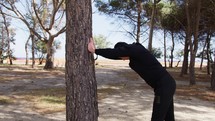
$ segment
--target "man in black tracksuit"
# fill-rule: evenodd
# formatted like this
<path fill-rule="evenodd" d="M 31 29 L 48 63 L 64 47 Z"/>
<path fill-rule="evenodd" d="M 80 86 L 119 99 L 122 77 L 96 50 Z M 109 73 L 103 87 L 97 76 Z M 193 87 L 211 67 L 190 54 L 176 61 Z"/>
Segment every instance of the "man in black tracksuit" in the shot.
<path fill-rule="evenodd" d="M 162 66 L 158 61 L 145 47 L 138 43 L 130 44 L 129 44 L 122 42 L 117 43 L 113 49 L 108 48 L 104 49 L 95 49 L 95 45 L 94 44 L 93 39 L 90 39 L 90 43 L 88 45 L 88 50 L 92 53 L 103 56 L 103 57 L 111 59 L 119 59 L 128 58 L 130 61 L 129 66 L 144 79 L 147 84 L 151 86 L 154 90 L 155 95 L 153 105 L 153 111 L 151 121 L 175 121 L 174 116 L 174 112 L 173 97 L 175 90 L 176 86 L 175 81 L 169 73 Z"/>

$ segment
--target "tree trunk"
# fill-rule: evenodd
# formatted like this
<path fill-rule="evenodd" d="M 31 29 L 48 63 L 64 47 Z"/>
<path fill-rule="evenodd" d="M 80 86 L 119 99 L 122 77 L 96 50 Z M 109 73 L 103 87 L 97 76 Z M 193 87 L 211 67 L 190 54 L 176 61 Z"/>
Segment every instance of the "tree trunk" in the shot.
<path fill-rule="evenodd" d="M 3 50 L 0 50 L 0 64 L 3 64 Z"/>
<path fill-rule="evenodd" d="M 172 41 L 172 45 L 170 59 L 170 68 L 174 67 L 173 66 L 173 61 L 174 55 L 173 54 L 175 45 L 174 38 L 174 32 L 171 32 Z"/>
<path fill-rule="evenodd" d="M 29 41 L 31 37 L 32 36 L 29 36 L 25 44 L 25 48 L 26 56 L 26 60 L 25 65 L 28 65 L 29 61 L 28 52 L 28 47 Z"/>
<path fill-rule="evenodd" d="M 32 32 L 30 36 L 31 36 L 32 45 L 31 50 L 32 48 L 32 68 L 34 68 L 35 64 L 35 47 L 34 49 L 35 45 L 35 37 L 33 33 Z"/>
<path fill-rule="evenodd" d="M 212 68 L 213 66 L 212 70 L 213 68 L 212 72 L 211 81 L 211 86 L 212 90 L 214 90 L 215 92 L 215 50 L 214 53 L 214 60 Z"/>
<path fill-rule="evenodd" d="M 195 56 L 193 48 L 192 36 L 191 32 L 192 34 L 191 25 L 191 17 L 192 19 L 190 12 L 189 14 L 189 9 L 190 1 L 188 0 L 186 0 L 186 7 L 185 5 L 186 10 L 187 22 L 187 29 L 186 27 L 187 34 L 186 32 L 187 36 L 186 34 L 189 43 L 190 51 L 190 58 L 189 73 L 190 81 L 190 85 L 194 85 L 196 81 L 195 80 L 195 71 L 194 67 L 195 63 L 194 61 L 195 61 L 194 57 L 195 59 L 194 55 Z"/>
<path fill-rule="evenodd" d="M 150 22 L 150 29 L 149 36 L 148 49 L 151 53 L 152 50 L 152 46 L 153 36 L 154 24 L 154 20 L 155 16 L 156 6 L 157 0 L 154 0 L 152 11 Z"/>
<path fill-rule="evenodd" d="M 141 5 L 142 1 L 138 0 L 138 6 L 137 4 L 138 8 L 138 14 L 137 27 L 137 35 L 136 42 L 139 43 L 140 39 L 140 33 L 141 21 L 141 17 L 142 7 L 142 3 Z"/>
<path fill-rule="evenodd" d="M 4 45 L 5 47 L 4 42 L 4 27 L 2 26 L 1 32 L 2 36 L 2 40 L 1 47 L 3 48 L 0 48 L 1 49 L 0 52 L 0 64 L 3 64 L 3 59 L 4 61 L 3 55 L 4 57 L 3 53 L 4 55 Z"/>
<path fill-rule="evenodd" d="M 166 54 L 166 30 L 164 28 L 164 61 L 165 69 L 167 67 Z"/>
<path fill-rule="evenodd" d="M 54 60 L 53 53 L 54 49 L 53 51 L 53 45 L 52 47 L 54 39 L 55 38 L 49 37 L 51 38 L 47 41 L 46 45 L 47 51 L 46 62 L 44 68 L 45 69 L 53 69 L 54 67 L 54 62 L 53 64 Z"/>
<path fill-rule="evenodd" d="M 206 41 L 207 45 L 206 51 L 207 59 L 207 74 L 210 75 L 211 62 L 210 57 L 210 42 L 211 36 L 210 33 L 206 40 L 207 42 Z"/>
<path fill-rule="evenodd" d="M 204 44 L 202 51 L 201 58 L 200 66 L 200 70 L 202 70 L 203 63 L 204 59 L 204 55 L 205 49 L 207 43 L 207 39 L 209 35 L 207 32 L 207 37 Z"/>
<path fill-rule="evenodd" d="M 193 62 L 193 64 L 191 64 L 191 66 L 190 70 L 191 68 L 192 73 L 189 74 L 191 74 L 190 77 L 191 75 L 190 81 L 190 85 L 194 85 L 196 84 L 195 80 L 196 82 L 195 75 L 195 61 L 196 55 L 198 48 L 198 43 L 199 29 L 199 25 L 201 13 L 200 14 L 201 4 L 201 0 L 193 0 L 198 3 L 197 4 L 196 12 L 193 14 L 197 16 L 195 17 L 194 18 L 195 22 L 193 23 L 195 23 L 193 27 L 195 27 L 194 32 L 194 40 L 193 44 L 194 48 L 193 49 L 193 53 L 191 53 L 191 63 Z"/>
<path fill-rule="evenodd" d="M 67 0 L 66 7 L 66 21 L 67 25 L 66 36 L 66 76 L 65 74 L 66 82 L 66 121 L 98 121 L 98 113 L 97 92 L 97 85 L 95 77 L 95 71 L 93 54 L 89 53 L 87 47 L 90 37 L 92 37 L 92 13 L 91 0 Z"/>
<path fill-rule="evenodd" d="M 189 70 L 190 74 L 190 85 L 194 85 L 196 84 L 195 73 L 195 59 L 198 47 L 198 42 L 199 28 L 200 14 L 201 4 L 201 0 L 195 0 L 195 1 L 193 0 L 192 3 L 192 4 L 195 3 L 197 4 L 196 9 L 197 10 L 190 14 L 189 13 L 188 9 L 187 10 L 187 19 L 189 24 L 188 25 L 188 26 L 192 26 L 192 32 L 194 35 L 194 39 L 192 43 L 191 38 L 190 39 L 190 66 Z M 192 25 L 191 24 L 191 19 L 192 21 Z M 189 3 L 186 4 L 189 5 Z M 188 5 L 187 7 L 188 8 Z"/>
<path fill-rule="evenodd" d="M 183 54 L 184 58 L 183 56 L 183 62 L 181 71 L 180 75 L 182 78 L 184 74 L 188 74 L 188 62 L 189 48 L 188 50 L 189 44 L 189 38 L 188 37 L 189 35 L 186 29 L 186 35 L 184 49 L 184 56 Z"/>

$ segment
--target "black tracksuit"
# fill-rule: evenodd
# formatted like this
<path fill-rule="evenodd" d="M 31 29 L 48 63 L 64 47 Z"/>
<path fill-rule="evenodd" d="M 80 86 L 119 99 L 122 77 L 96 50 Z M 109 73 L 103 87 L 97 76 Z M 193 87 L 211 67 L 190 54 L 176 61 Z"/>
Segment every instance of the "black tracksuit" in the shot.
<path fill-rule="evenodd" d="M 138 43 L 133 43 L 135 44 L 128 44 L 128 46 L 122 48 L 118 48 L 110 49 L 109 48 L 105 49 L 96 49 L 95 52 L 98 55 L 100 55 L 106 58 L 113 59 L 120 59 L 120 57 L 129 57 L 130 62 L 129 65 L 132 69 L 142 77 L 146 82 L 148 84 L 154 89 L 155 94 L 153 106 L 153 111 L 151 121 L 174 121 L 174 114 L 173 97 L 175 90 L 176 86 L 175 81 L 167 71 L 162 66 L 158 61 L 145 47 Z"/>

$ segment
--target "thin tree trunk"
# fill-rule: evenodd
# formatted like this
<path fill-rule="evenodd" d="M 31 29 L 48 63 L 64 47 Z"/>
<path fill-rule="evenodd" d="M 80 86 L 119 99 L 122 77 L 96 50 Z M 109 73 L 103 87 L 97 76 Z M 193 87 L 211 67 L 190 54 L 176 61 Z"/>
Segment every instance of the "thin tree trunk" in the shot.
<path fill-rule="evenodd" d="M 196 12 L 197 10 L 196 14 L 195 12 L 196 16 L 194 19 L 195 21 L 195 25 L 192 27 L 195 27 L 194 32 L 194 40 L 193 44 L 194 44 L 193 52 L 191 54 L 191 66 L 190 71 L 191 69 L 190 74 L 190 78 L 191 76 L 190 81 L 190 85 L 194 85 L 196 84 L 195 71 L 195 61 L 196 55 L 198 48 L 198 44 L 199 28 L 199 24 L 201 13 L 200 14 L 201 4 L 201 0 L 196 1 L 196 0 L 194 1 L 197 2 L 197 8 Z"/>
<path fill-rule="evenodd" d="M 190 81 L 190 85 L 194 85 L 195 83 L 194 66 L 196 64 L 192 61 L 196 61 L 195 60 L 193 57 L 194 53 L 193 52 L 193 45 L 192 41 L 191 37 L 192 39 L 191 24 L 191 16 L 189 12 L 189 4 L 190 6 L 189 0 L 186 0 L 186 7 L 185 5 L 186 10 L 187 22 L 187 36 L 186 34 L 189 43 L 190 51 L 190 60 L 189 71 Z"/>
<path fill-rule="evenodd" d="M 174 67 L 173 66 L 173 61 L 174 55 L 173 54 L 175 45 L 174 38 L 174 34 L 175 33 L 171 32 L 172 41 L 172 45 L 170 59 L 170 68 Z"/>
<path fill-rule="evenodd" d="M 213 71 L 212 69 L 211 83 L 211 89 L 215 91 L 215 50 L 214 52 L 214 56 L 213 69 L 212 67 Z"/>
<path fill-rule="evenodd" d="M 187 29 L 186 31 L 186 35 L 184 49 L 184 53 L 183 57 L 184 55 L 183 60 L 182 69 L 181 70 L 180 77 L 183 77 L 184 74 L 188 74 L 188 62 L 189 48 L 188 50 L 189 45 L 189 41 L 188 34 L 189 36 Z"/>
<path fill-rule="evenodd" d="M 97 85 L 95 77 L 95 71 L 93 54 L 89 53 L 87 47 L 90 37 L 92 37 L 92 15 L 91 0 L 71 0 L 66 2 L 66 21 L 67 25 L 66 36 L 66 76 L 65 74 L 66 82 L 66 121 L 98 121 L 98 114 L 97 93 Z"/>
<path fill-rule="evenodd" d="M 35 64 L 35 47 L 34 49 L 35 43 L 35 37 L 32 32 L 30 36 L 31 36 L 32 45 L 31 50 L 32 48 L 32 68 L 34 68 Z"/>
<path fill-rule="evenodd" d="M 1 47 L 2 47 L 0 51 L 0 63 L 3 64 L 3 59 L 4 61 L 3 55 L 4 57 L 3 53 L 4 55 L 4 27 L 2 25 L 1 35 L 2 33 L 2 40 Z"/>
<path fill-rule="evenodd" d="M 211 62 L 210 57 L 210 35 L 209 33 L 206 39 L 207 43 L 206 41 L 207 45 L 206 53 L 207 57 L 207 74 L 210 75 Z"/>
<path fill-rule="evenodd" d="M 9 62 L 10 65 L 14 64 L 12 62 L 12 52 L 10 46 L 10 32 L 9 31 L 7 22 L 5 14 L 2 13 L 2 10 L 1 12 L 3 19 L 3 23 L 5 27 L 6 33 L 7 38 L 6 36 L 7 40 L 6 38 L 7 42 L 7 55 Z"/>
<path fill-rule="evenodd" d="M 137 35 L 136 42 L 139 43 L 140 39 L 140 31 L 141 23 L 141 19 L 142 5 L 142 1 L 138 0 L 138 13 L 137 26 Z"/>
<path fill-rule="evenodd" d="M 25 44 L 25 48 L 26 56 L 26 61 L 25 65 L 28 65 L 29 61 L 28 52 L 28 47 L 29 41 L 31 37 L 31 35 L 30 35 L 27 40 Z"/>
<path fill-rule="evenodd" d="M 210 33 L 206 40 L 207 42 L 207 47 L 206 51 L 207 59 L 207 74 L 210 75 L 211 62 L 210 57 L 210 53 L 209 55 L 210 51 L 210 42 L 211 36 Z"/>
<path fill-rule="evenodd" d="M 203 63 L 204 57 L 204 52 L 206 45 L 208 36 L 208 34 L 204 44 L 202 51 L 201 58 L 200 66 L 200 70 L 202 70 Z"/>
<path fill-rule="evenodd" d="M 164 61 L 165 69 L 167 67 L 166 54 L 166 30 L 164 28 Z"/>
<path fill-rule="evenodd" d="M 155 16 L 156 6 L 157 0 L 154 0 L 152 11 L 150 22 L 150 29 L 149 36 L 148 49 L 151 53 L 152 50 L 152 46 L 153 36 L 154 24 L 154 20 Z"/>

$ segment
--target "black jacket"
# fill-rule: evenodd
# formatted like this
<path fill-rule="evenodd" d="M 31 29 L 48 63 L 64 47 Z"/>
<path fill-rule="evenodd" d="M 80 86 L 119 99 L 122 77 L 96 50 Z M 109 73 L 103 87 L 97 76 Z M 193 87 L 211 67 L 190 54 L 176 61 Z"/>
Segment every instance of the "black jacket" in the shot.
<path fill-rule="evenodd" d="M 100 55 L 106 58 L 113 59 L 121 59 L 118 57 L 126 57 L 128 56 L 130 61 L 129 66 L 143 78 L 152 88 L 156 88 L 158 80 L 159 81 L 163 77 L 166 75 L 169 75 L 165 68 L 163 68 L 161 64 L 159 62 L 145 47 L 138 43 L 133 43 L 135 44 L 128 44 L 128 46 L 124 48 L 120 48 L 110 49 L 109 48 L 105 49 L 96 49 L 95 52 L 98 55 Z"/>

